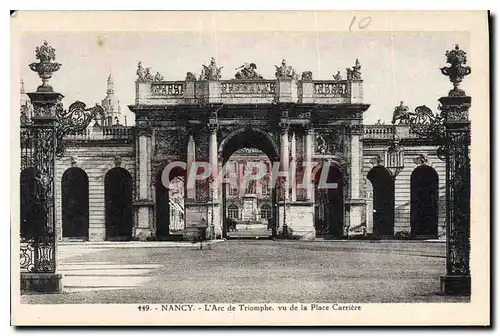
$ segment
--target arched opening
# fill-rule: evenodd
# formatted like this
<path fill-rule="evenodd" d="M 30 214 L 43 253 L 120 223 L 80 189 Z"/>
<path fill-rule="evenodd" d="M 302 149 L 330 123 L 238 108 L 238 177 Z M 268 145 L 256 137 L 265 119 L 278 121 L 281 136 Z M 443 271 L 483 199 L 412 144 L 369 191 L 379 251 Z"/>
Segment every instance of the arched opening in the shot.
<path fill-rule="evenodd" d="M 128 171 L 119 167 L 115 167 L 108 171 L 105 177 L 105 208 L 106 214 L 105 218 L 106 224 L 106 240 L 130 240 L 132 237 L 133 213 L 132 208 L 132 190 L 133 186 L 132 181 L 132 177 Z"/>
<path fill-rule="evenodd" d="M 156 216 L 156 237 L 160 240 L 182 240 L 182 236 L 185 224 L 184 196 L 185 194 L 185 170 L 175 166 L 170 173 L 167 181 L 162 181 L 162 169 L 158 172 L 155 185 L 156 189 L 155 218 Z M 163 183 L 168 183 L 167 187 Z"/>
<path fill-rule="evenodd" d="M 21 171 L 20 176 L 20 213 L 21 217 L 20 230 L 20 237 L 27 240 L 35 238 L 39 236 L 47 222 L 47 215 L 44 210 L 44 198 L 39 198 L 44 196 L 37 170 L 33 167 L 29 167 Z"/>
<path fill-rule="evenodd" d="M 367 175 L 367 179 L 371 182 L 373 190 L 373 235 L 377 237 L 386 238 L 392 238 L 394 233 L 394 205 L 395 201 L 394 188 L 394 180 L 385 167 L 377 166 L 370 170 Z"/>
<path fill-rule="evenodd" d="M 73 167 L 66 170 L 62 177 L 62 232 L 63 238 L 70 238 L 87 240 L 89 235 L 89 186 L 88 177 L 86 173 L 82 168 Z"/>
<path fill-rule="evenodd" d="M 268 134 L 259 129 L 246 128 L 235 131 L 222 141 L 219 150 L 225 169 L 225 179 L 222 185 L 222 202 L 223 236 L 228 238 L 235 237 L 255 237 L 276 236 L 278 223 L 277 218 L 278 206 L 275 187 L 268 182 L 274 180 L 271 178 L 272 164 L 277 158 L 277 146 Z M 273 204 L 269 208 L 270 214 L 264 219 L 258 204 Z M 261 176 L 256 180 L 247 180 L 244 176 L 251 173 L 249 169 L 255 169 L 251 174 Z M 270 225 L 268 218 L 272 219 L 273 224 Z M 236 224 L 237 231 L 233 230 Z"/>
<path fill-rule="evenodd" d="M 314 199 L 315 203 L 314 207 L 315 211 L 314 218 L 315 222 L 316 236 L 337 239 L 344 237 L 344 192 L 343 173 L 339 166 L 332 163 L 325 163 L 314 172 L 314 179 L 315 195 Z M 328 172 L 323 171 L 328 168 Z"/>
<path fill-rule="evenodd" d="M 416 168 L 411 175 L 411 204 L 410 208 L 411 228 L 411 236 L 418 238 L 438 238 L 438 201 L 439 193 L 438 188 L 439 186 L 438 175 L 434 168 L 426 165 L 423 165 Z"/>

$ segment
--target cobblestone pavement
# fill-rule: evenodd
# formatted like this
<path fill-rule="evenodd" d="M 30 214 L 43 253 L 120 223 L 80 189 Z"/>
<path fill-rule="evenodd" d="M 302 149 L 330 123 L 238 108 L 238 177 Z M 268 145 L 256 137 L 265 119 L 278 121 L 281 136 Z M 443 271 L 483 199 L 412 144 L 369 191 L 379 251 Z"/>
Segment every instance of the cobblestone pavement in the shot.
<path fill-rule="evenodd" d="M 200 250 L 199 245 L 187 244 L 168 245 L 141 243 L 108 246 L 104 244 L 93 245 L 74 244 L 61 248 L 60 272 L 64 275 L 65 293 L 23 295 L 22 302 L 27 303 L 150 303 L 257 302 L 265 303 L 294 302 L 417 302 L 468 301 L 469 297 L 447 297 L 439 295 L 439 277 L 445 273 L 445 244 L 441 242 L 355 241 L 318 241 L 314 242 L 258 240 L 246 241 L 237 240 L 217 243 Z"/>

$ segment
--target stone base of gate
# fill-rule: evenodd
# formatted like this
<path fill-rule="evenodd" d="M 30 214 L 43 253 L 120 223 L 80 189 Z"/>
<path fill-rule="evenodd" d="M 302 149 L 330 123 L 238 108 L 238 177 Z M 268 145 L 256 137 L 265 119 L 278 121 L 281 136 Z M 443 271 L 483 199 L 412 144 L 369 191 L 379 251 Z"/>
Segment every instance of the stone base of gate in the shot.
<path fill-rule="evenodd" d="M 302 240 L 315 240 L 316 234 L 314 223 L 314 204 L 311 202 L 292 202 L 289 206 L 289 210 L 287 215 L 289 215 L 290 220 L 287 222 L 289 226 L 289 233 L 288 238 Z"/>
<path fill-rule="evenodd" d="M 57 273 L 21 273 L 20 278 L 21 284 L 20 289 L 22 293 L 63 293 L 62 275 Z"/>
<path fill-rule="evenodd" d="M 471 295 L 471 276 L 451 275 L 447 275 L 445 276 L 441 276 L 440 278 L 441 292 L 446 295 Z"/>

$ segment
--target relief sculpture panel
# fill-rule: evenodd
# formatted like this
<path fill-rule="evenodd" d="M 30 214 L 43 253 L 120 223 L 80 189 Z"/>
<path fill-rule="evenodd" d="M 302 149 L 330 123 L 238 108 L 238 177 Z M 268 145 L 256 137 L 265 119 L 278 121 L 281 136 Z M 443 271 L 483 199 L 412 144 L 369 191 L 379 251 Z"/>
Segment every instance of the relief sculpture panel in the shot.
<path fill-rule="evenodd" d="M 340 157 L 344 157 L 344 152 L 345 132 L 343 128 L 331 128 L 329 129 L 320 129 L 316 130 L 315 135 L 314 148 L 315 154 L 320 155 L 332 155 Z"/>

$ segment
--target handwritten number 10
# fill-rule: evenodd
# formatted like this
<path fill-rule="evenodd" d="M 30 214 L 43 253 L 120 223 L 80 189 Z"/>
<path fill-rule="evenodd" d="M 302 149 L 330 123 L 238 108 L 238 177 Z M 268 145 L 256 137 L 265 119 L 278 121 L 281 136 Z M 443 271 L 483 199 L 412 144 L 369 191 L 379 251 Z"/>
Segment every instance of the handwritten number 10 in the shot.
<path fill-rule="evenodd" d="M 364 29 L 371 23 L 372 19 L 371 17 L 365 17 L 359 20 L 357 25 L 359 29 L 363 30 Z M 354 24 L 356 21 L 356 16 L 354 16 L 351 21 L 349 28 L 349 31 L 352 31 L 352 28 Z"/>

